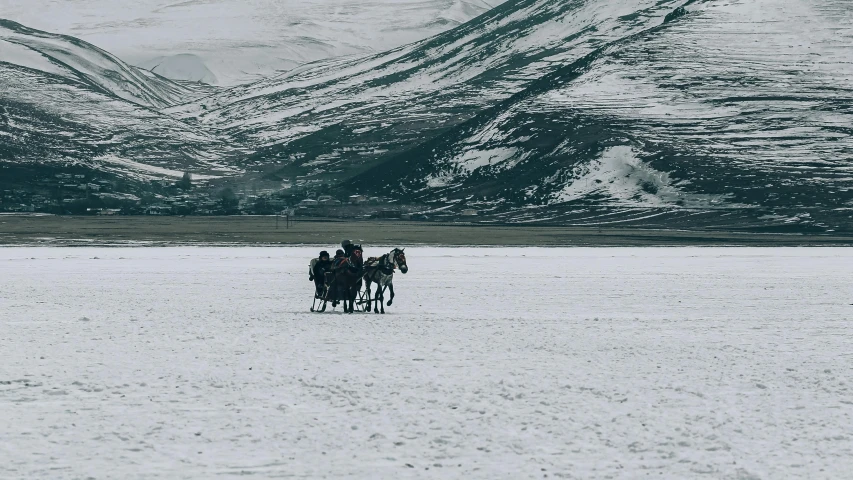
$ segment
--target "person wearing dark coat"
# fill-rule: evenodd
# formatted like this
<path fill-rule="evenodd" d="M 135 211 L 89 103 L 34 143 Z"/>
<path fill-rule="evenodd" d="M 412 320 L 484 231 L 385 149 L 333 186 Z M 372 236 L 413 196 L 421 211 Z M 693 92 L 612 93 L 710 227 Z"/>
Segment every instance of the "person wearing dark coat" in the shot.
<path fill-rule="evenodd" d="M 319 256 L 311 261 L 309 268 L 309 280 L 315 283 L 316 294 L 319 296 L 323 294 L 325 278 L 325 273 L 331 270 L 333 262 L 329 259 L 329 255 L 327 251 L 321 251 Z"/>
<path fill-rule="evenodd" d="M 341 242 L 341 245 L 344 250 L 345 256 L 348 257 L 352 256 L 352 253 L 356 246 L 349 240 L 345 240 Z"/>
<path fill-rule="evenodd" d="M 340 257 L 336 254 L 334 265 L 336 267 L 342 263 L 342 259 L 348 258 L 352 257 L 355 251 L 363 252 L 362 245 L 354 244 L 349 240 L 345 240 L 341 242 L 342 250 L 338 250 L 339 253 L 341 253 Z M 357 267 L 349 267 L 354 270 L 357 270 Z"/>

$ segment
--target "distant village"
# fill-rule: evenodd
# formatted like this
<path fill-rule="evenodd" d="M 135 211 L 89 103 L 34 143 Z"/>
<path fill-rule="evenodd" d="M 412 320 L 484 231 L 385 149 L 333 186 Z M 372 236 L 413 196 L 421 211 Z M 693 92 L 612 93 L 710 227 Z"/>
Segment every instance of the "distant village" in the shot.
<path fill-rule="evenodd" d="M 211 184 L 206 181 L 194 182 L 188 173 L 179 181 L 156 181 L 141 187 L 116 178 L 100 178 L 87 174 L 58 173 L 40 180 L 26 190 L 12 188 L 0 191 L 0 212 L 37 213 L 76 215 L 275 215 L 350 218 L 393 218 L 417 220 L 429 219 L 422 206 L 401 205 L 393 199 L 360 195 L 337 196 L 322 184 L 280 182 L 276 184 L 265 182 L 244 187 Z M 464 215 L 475 216 L 476 211 L 465 211 Z"/>

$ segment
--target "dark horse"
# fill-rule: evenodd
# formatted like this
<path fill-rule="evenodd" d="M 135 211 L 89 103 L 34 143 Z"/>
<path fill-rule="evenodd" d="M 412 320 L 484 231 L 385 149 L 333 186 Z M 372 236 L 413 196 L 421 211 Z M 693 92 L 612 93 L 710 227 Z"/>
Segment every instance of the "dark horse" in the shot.
<path fill-rule="evenodd" d="M 391 307 L 395 295 L 392 281 L 394 272 L 398 267 L 404 275 L 408 270 L 404 249 L 395 249 L 381 257 L 369 259 L 364 268 L 364 278 L 366 286 L 366 294 L 368 301 L 365 310 L 369 312 L 371 309 L 370 297 L 371 291 L 371 284 L 376 282 L 377 286 L 376 295 L 374 299 L 375 305 L 373 309 L 375 313 L 385 313 L 383 304 L 384 300 L 384 293 L 387 287 L 390 293 L 390 298 L 387 305 Z"/>
<path fill-rule="evenodd" d="M 355 309 L 355 300 L 362 285 L 362 277 L 364 273 L 363 267 L 362 250 L 360 246 L 355 246 L 352 250 L 351 255 L 336 261 L 331 273 L 331 278 L 327 295 L 325 301 L 333 300 L 333 307 L 338 300 L 344 304 L 344 313 L 353 313 Z"/>

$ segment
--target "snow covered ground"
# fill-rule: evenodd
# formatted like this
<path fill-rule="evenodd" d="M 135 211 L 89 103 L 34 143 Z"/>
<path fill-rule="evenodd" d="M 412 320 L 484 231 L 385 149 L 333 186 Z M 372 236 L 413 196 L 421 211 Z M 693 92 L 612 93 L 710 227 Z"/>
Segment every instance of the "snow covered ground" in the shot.
<path fill-rule="evenodd" d="M 396 279 L 397 299 L 386 315 L 309 314 L 310 286 L 304 270 L 318 248 L 0 248 L 0 478 L 229 478 L 235 476 L 333 478 L 709 478 L 720 479 L 843 478 L 853 465 L 853 356 L 853 291 L 853 249 L 745 249 L 679 248 L 619 249 L 485 249 L 407 248 L 410 272 Z"/>

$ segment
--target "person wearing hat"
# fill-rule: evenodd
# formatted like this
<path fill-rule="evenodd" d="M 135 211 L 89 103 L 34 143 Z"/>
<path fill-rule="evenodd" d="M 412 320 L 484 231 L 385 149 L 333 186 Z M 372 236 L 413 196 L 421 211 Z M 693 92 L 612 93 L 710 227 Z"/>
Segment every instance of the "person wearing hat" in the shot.
<path fill-rule="evenodd" d="M 314 281 L 317 295 L 322 295 L 324 286 L 325 277 L 325 273 L 331 270 L 332 262 L 329 258 L 329 253 L 325 250 L 320 252 L 319 256 L 311 261 L 309 265 L 309 281 Z"/>
<path fill-rule="evenodd" d="M 350 257 L 352 254 L 353 250 L 355 246 L 350 240 L 344 240 L 341 242 L 341 246 L 343 249 L 346 257 Z"/>
<path fill-rule="evenodd" d="M 337 268 L 342 263 L 344 259 L 349 258 L 353 256 L 354 252 L 358 251 L 360 257 L 363 251 L 361 245 L 354 244 L 349 240 L 343 240 L 341 243 L 343 250 L 339 249 L 336 253 L 335 258 L 333 262 L 333 268 Z"/>
<path fill-rule="evenodd" d="M 331 261 L 331 270 L 332 270 L 336 269 L 341 261 L 345 258 L 345 254 L 343 250 L 342 249 L 338 249 L 335 253 L 334 257 Z"/>

